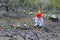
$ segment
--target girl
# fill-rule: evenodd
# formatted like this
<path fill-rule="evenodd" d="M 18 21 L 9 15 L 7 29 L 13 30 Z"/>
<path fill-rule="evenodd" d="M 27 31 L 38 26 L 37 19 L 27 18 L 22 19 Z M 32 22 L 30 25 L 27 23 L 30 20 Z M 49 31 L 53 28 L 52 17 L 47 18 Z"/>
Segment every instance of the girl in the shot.
<path fill-rule="evenodd" d="M 34 21 L 34 28 L 38 30 L 42 27 L 44 22 L 43 19 L 43 15 L 39 10 L 35 15 L 34 19 L 33 17 Z"/>

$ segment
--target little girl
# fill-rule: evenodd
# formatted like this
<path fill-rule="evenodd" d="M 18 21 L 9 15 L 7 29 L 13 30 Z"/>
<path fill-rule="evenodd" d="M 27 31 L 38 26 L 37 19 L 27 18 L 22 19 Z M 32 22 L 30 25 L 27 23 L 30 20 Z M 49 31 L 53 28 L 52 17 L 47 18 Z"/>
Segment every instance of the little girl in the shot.
<path fill-rule="evenodd" d="M 36 13 L 34 19 L 33 17 L 34 21 L 34 26 L 37 26 L 42 27 L 44 22 L 43 19 L 43 14 L 39 11 L 40 12 Z"/>

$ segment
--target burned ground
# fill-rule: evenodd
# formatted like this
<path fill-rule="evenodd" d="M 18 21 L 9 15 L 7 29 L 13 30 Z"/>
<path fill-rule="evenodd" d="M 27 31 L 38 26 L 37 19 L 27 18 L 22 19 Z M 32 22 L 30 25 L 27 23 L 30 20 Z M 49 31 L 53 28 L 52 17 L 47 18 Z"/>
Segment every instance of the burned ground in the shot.
<path fill-rule="evenodd" d="M 38 32 L 37 33 L 33 31 L 33 29 L 26 30 L 22 30 L 12 29 L 14 30 L 9 29 L 4 31 L 2 30 L 0 30 L 0 35 L 5 34 L 3 35 L 7 34 L 11 35 L 10 34 L 12 35 L 13 33 L 13 36 L 16 36 L 17 34 L 17 39 L 19 40 L 18 38 L 18 34 L 21 39 L 20 40 L 26 40 L 24 39 L 29 40 L 59 40 L 60 38 L 60 22 L 59 21 L 57 22 L 53 22 L 47 19 L 49 17 L 45 18 L 47 17 L 44 17 L 44 27 Z M 21 26 L 26 23 L 27 24 L 33 20 L 31 19 L 35 16 L 33 15 L 24 14 L 24 16 L 22 13 L 21 17 L 19 14 L 19 18 L 14 18 L 12 15 L 13 18 L 8 17 L 4 16 L 4 18 L 2 14 L 3 19 L 2 17 L 0 20 L 0 25 L 9 25 L 10 23 L 14 23 L 19 22 Z M 5 40 L 4 38 L 3 40 Z M 2 31 L 3 31 L 3 32 L 2 33 Z M 16 35 L 15 34 L 16 32 Z M 5 36 L 5 38 L 6 38 L 6 37 Z M 2 39 L 1 38 L 1 40 L 2 40 Z"/>

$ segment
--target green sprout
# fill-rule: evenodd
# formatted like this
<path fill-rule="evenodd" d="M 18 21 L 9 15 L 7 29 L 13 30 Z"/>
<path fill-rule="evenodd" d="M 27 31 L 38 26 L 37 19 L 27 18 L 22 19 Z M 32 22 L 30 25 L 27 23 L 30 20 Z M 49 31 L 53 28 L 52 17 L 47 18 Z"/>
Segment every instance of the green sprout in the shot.
<path fill-rule="evenodd" d="M 30 21 L 28 25 L 30 26 L 28 27 L 32 27 L 33 25 L 33 21 Z"/>
<path fill-rule="evenodd" d="M 7 25 L 6 24 L 3 28 L 5 29 L 9 29 L 10 27 Z"/>

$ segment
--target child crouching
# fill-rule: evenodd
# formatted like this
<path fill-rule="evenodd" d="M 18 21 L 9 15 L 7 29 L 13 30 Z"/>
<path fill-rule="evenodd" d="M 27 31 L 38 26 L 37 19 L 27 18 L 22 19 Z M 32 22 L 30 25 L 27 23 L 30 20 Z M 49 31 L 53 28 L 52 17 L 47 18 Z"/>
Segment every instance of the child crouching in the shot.
<path fill-rule="evenodd" d="M 33 17 L 34 21 L 34 26 L 37 30 L 38 27 L 38 29 L 42 28 L 42 27 L 44 23 L 43 18 L 43 14 L 39 11 L 40 12 L 36 13 L 34 19 Z"/>

